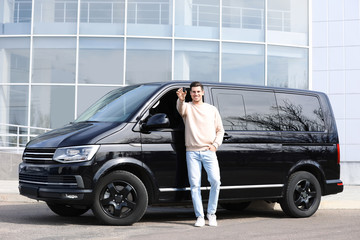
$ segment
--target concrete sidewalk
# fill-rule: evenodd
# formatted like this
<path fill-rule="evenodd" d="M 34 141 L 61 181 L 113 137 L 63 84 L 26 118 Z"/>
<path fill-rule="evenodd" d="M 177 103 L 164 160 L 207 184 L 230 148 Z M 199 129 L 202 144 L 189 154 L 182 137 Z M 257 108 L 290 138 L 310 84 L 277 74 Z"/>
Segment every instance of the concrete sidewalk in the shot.
<path fill-rule="evenodd" d="M 342 193 L 322 197 L 321 206 L 318 208 L 323 209 L 360 209 L 360 185 L 353 186 L 351 185 L 345 185 Z M 20 202 L 27 203 L 36 202 L 36 201 L 23 196 L 19 195 L 18 188 L 18 181 L 14 180 L 0 180 L 0 202 L 17 202 L 22 203 Z M 280 209 L 280 206 L 276 203 L 274 207 L 276 209 Z"/>

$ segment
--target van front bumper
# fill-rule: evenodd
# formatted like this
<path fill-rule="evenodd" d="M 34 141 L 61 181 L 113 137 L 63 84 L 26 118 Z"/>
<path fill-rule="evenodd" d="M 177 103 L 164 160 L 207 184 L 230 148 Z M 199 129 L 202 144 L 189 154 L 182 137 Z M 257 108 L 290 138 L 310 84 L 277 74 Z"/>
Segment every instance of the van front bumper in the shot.
<path fill-rule="evenodd" d="M 58 164 L 48 165 L 38 165 L 21 163 L 19 167 L 19 191 L 21 195 L 37 200 L 49 202 L 55 202 L 67 204 L 71 204 L 88 205 L 92 203 L 93 191 L 89 183 L 92 176 L 87 173 L 88 166 L 81 166 L 71 167 Z"/>
<path fill-rule="evenodd" d="M 19 184 L 19 191 L 21 195 L 37 200 L 49 202 L 59 202 L 69 204 L 91 204 L 92 194 L 92 189 L 84 189 L 52 188 L 39 186 L 31 184 L 20 183 Z"/>

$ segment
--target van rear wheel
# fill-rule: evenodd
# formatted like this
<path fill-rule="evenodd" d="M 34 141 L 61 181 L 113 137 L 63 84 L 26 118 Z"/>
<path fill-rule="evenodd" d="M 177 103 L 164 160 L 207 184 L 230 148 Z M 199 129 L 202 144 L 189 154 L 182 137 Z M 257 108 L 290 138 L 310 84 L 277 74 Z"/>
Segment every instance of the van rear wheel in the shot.
<path fill-rule="evenodd" d="M 321 187 L 316 177 L 310 173 L 305 171 L 301 171 L 295 173 L 290 176 L 288 184 L 283 197 L 280 201 L 281 208 L 288 216 L 300 218 L 312 216 L 317 210 L 320 204 L 321 198 Z"/>
<path fill-rule="evenodd" d="M 130 225 L 140 220 L 146 211 L 148 202 L 148 195 L 145 187 L 141 180 L 133 174 L 125 171 L 116 171 L 109 174 L 99 181 L 95 189 L 95 197 L 92 209 L 95 216 L 101 221 L 106 224 L 113 225 Z"/>

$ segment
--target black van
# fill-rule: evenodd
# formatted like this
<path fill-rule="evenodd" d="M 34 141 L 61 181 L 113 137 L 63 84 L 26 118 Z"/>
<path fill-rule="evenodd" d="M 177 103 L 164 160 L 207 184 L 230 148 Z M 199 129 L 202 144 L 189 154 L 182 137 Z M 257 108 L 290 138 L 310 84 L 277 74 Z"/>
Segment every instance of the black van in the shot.
<path fill-rule="evenodd" d="M 154 83 L 129 86 L 117 89 L 107 94 L 82 114 L 75 122 L 37 137 L 28 143 L 23 155 L 23 161 L 19 167 L 19 186 L 20 194 L 35 199 L 45 201 L 52 211 L 63 216 L 79 216 L 91 208 L 96 217 L 106 224 L 127 225 L 139 221 L 150 204 L 191 204 L 190 190 L 187 175 L 184 140 L 184 124 L 176 109 L 176 89 L 189 86 L 189 82 Z M 338 134 L 332 110 L 326 94 L 313 91 L 211 83 L 206 83 L 204 101 L 216 106 L 221 114 L 225 132 L 223 143 L 217 152 L 221 171 L 221 187 L 219 203 L 224 209 L 239 210 L 247 207 L 252 200 L 262 199 L 279 203 L 286 214 L 293 217 L 308 217 L 315 213 L 320 203 L 321 196 L 343 192 L 343 184 L 340 178 L 340 158 Z M 209 185 L 203 176 L 203 198 L 208 199 Z"/>

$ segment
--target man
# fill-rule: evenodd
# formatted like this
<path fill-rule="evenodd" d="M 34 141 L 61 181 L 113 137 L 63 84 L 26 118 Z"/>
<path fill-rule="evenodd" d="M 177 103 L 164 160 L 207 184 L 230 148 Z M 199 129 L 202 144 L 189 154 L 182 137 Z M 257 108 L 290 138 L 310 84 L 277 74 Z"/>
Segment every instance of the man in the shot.
<path fill-rule="evenodd" d="M 201 227 L 205 225 L 204 214 L 200 186 L 201 188 L 201 177 L 202 165 L 206 171 L 211 186 L 207 212 L 207 216 L 210 226 L 217 226 L 216 215 L 217 206 L 220 189 L 220 171 L 216 153 L 217 149 L 222 143 L 224 131 L 220 115 L 216 107 L 203 102 L 204 91 L 203 86 L 200 82 L 193 82 L 190 86 L 190 94 L 193 102 L 185 103 L 185 99 L 187 92 L 181 88 L 177 90 L 177 109 L 184 121 L 185 127 L 185 135 L 186 155 L 188 174 L 191 190 L 192 199 L 195 213 L 197 220 L 195 224 L 196 227 Z"/>

